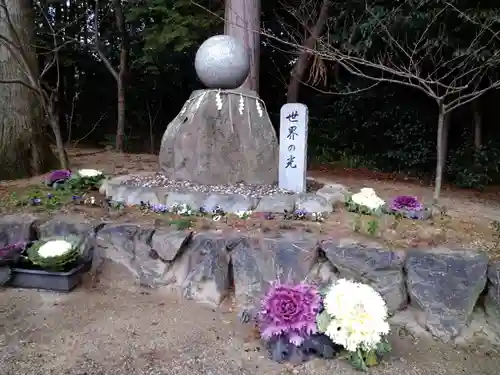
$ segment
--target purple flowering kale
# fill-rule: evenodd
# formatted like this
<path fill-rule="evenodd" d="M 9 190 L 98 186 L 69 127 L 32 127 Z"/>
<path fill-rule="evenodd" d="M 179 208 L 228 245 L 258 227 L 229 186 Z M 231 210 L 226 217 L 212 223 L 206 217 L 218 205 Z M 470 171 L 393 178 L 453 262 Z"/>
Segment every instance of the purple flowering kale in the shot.
<path fill-rule="evenodd" d="M 306 284 L 290 285 L 277 284 L 272 287 L 261 302 L 261 309 L 259 313 L 259 326 L 262 339 L 266 341 L 270 340 L 277 336 L 282 336 L 289 342 L 296 346 L 300 346 L 306 338 L 317 332 L 316 317 L 320 309 L 321 303 L 321 298 L 319 293 L 315 287 Z"/>
<path fill-rule="evenodd" d="M 67 170 L 55 170 L 48 174 L 45 179 L 46 183 L 47 186 L 51 186 L 58 183 L 62 183 L 68 180 L 71 176 L 71 171 Z"/>
<path fill-rule="evenodd" d="M 413 196 L 396 196 L 392 201 L 390 205 L 391 210 L 398 212 L 404 211 L 411 212 L 418 212 L 423 210 L 424 208 L 423 204 L 419 202 L 417 198 Z"/>
<path fill-rule="evenodd" d="M 0 266 L 3 266 L 11 264 L 16 263 L 25 249 L 27 245 L 26 243 L 13 243 L 15 244 L 10 244 L 0 248 Z"/>

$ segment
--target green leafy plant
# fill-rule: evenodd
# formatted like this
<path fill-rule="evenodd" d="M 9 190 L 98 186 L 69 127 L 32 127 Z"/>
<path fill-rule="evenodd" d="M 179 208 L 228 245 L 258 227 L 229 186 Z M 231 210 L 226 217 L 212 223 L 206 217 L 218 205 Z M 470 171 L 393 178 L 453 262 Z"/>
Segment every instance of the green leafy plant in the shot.
<path fill-rule="evenodd" d="M 168 224 L 175 227 L 178 230 L 183 230 L 191 228 L 194 222 L 192 219 L 184 218 L 180 218 L 182 219 L 172 219 L 168 221 Z"/>
<path fill-rule="evenodd" d="M 373 219 L 369 221 L 368 221 L 366 230 L 369 235 L 374 236 L 378 233 L 379 229 L 379 221 L 374 219 Z"/>
<path fill-rule="evenodd" d="M 65 186 L 66 190 L 76 193 L 87 192 L 87 191 L 98 190 L 103 179 L 105 179 L 104 175 L 92 176 L 93 177 L 81 176 L 77 175 L 79 174 L 75 174 L 66 182 Z"/>
<path fill-rule="evenodd" d="M 360 232 L 362 228 L 362 215 L 358 214 L 357 214 L 354 219 L 353 224 L 353 231 L 356 232 Z"/>
<path fill-rule="evenodd" d="M 81 259 L 81 250 L 80 252 L 81 237 L 69 236 L 67 237 L 53 237 L 34 242 L 26 251 L 26 258 L 32 265 L 48 271 L 60 272 L 69 270 L 77 265 Z M 50 252 L 47 252 L 47 248 L 52 246 L 56 247 L 65 245 L 67 244 L 68 250 L 56 255 L 50 255 Z"/>

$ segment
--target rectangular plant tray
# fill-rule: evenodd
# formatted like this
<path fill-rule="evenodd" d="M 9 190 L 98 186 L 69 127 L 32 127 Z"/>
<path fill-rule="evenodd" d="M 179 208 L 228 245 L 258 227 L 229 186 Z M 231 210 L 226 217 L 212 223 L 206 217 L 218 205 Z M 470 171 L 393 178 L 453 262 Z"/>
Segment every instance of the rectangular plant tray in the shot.
<path fill-rule="evenodd" d="M 41 289 L 65 292 L 69 292 L 81 283 L 83 274 L 88 270 L 88 265 L 84 263 L 67 272 L 52 272 L 41 270 L 37 270 L 18 268 L 12 268 L 12 275 L 8 285 L 12 287 L 22 288 Z"/>

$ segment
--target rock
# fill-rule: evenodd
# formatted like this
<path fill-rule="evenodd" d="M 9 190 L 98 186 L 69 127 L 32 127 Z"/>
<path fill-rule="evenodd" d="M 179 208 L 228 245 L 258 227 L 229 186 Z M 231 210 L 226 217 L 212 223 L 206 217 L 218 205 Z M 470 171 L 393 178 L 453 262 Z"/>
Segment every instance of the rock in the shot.
<path fill-rule="evenodd" d="M 45 222 L 38 225 L 37 230 L 39 239 L 43 239 L 48 237 L 73 235 L 81 237 L 81 241 L 80 246 L 84 260 L 90 264 L 93 260 L 95 245 L 95 232 L 101 228 L 103 224 L 101 224 L 95 227 L 88 221 L 81 217 L 77 216 L 58 215 Z"/>
<path fill-rule="evenodd" d="M 209 195 L 203 202 L 202 206 L 208 212 L 212 211 L 215 207 L 219 206 L 224 212 L 229 213 L 234 213 L 240 211 L 246 211 L 251 210 L 257 205 L 257 200 L 244 195 L 236 194 L 218 194 L 214 193 Z"/>
<path fill-rule="evenodd" d="M 10 244 L 25 243 L 33 241 L 37 238 L 36 227 L 38 223 L 38 219 L 31 215 L 20 214 L 22 215 L 6 215 L 0 218 L 0 249 Z"/>
<path fill-rule="evenodd" d="M 153 287 L 167 284 L 163 277 L 170 267 L 170 263 L 162 261 L 156 254 L 151 247 L 152 238 L 154 230 L 150 228 L 143 228 L 142 226 L 134 224 L 110 224 L 105 226 L 96 234 L 96 240 L 101 256 L 126 267 L 139 281 L 141 285 Z"/>
<path fill-rule="evenodd" d="M 166 276 L 166 278 L 170 284 L 180 287 L 184 297 L 215 306 L 219 305 L 228 293 L 230 285 L 230 276 L 229 272 L 230 260 L 229 254 L 226 248 L 227 239 L 219 233 L 208 232 L 196 234 L 175 261 Z"/>
<path fill-rule="evenodd" d="M 9 282 L 11 278 L 11 268 L 7 266 L 0 266 L 0 286 L 2 286 Z"/>
<path fill-rule="evenodd" d="M 320 248 L 325 252 L 327 258 L 333 265 L 338 273 L 338 277 L 343 278 L 351 279 L 368 284 L 381 294 L 385 301 L 389 312 L 392 313 L 405 307 L 407 303 L 407 296 L 403 271 L 404 262 L 401 256 L 397 253 L 390 250 L 381 248 L 375 244 L 369 246 L 365 246 L 348 239 L 338 241 L 325 241 L 320 244 Z"/>
<path fill-rule="evenodd" d="M 151 240 L 151 247 L 158 255 L 161 260 L 165 262 L 173 262 L 179 254 L 181 255 L 185 247 L 191 240 L 193 235 L 192 231 L 169 230 L 165 229 L 158 229 L 154 231 Z"/>
<path fill-rule="evenodd" d="M 294 195 L 276 194 L 274 195 L 264 196 L 260 198 L 260 200 L 256 207 L 254 211 L 257 212 L 263 212 L 278 213 L 282 214 L 285 210 L 291 212 L 294 210 L 296 197 Z"/>
<path fill-rule="evenodd" d="M 329 204 L 334 205 L 340 202 L 342 203 L 345 201 L 345 197 L 348 192 L 347 188 L 343 185 L 339 184 L 326 184 L 316 192 L 316 196 L 317 195 L 324 198 Z"/>
<path fill-rule="evenodd" d="M 332 205 L 324 198 L 320 196 L 313 194 L 303 194 L 298 197 L 296 203 L 296 210 L 304 210 L 309 213 L 332 213 L 333 209 Z"/>
<path fill-rule="evenodd" d="M 249 184 L 276 184 L 278 176 L 278 156 L 279 152 L 277 137 L 264 105 L 254 91 L 243 91 L 238 89 L 229 91 L 223 90 L 219 95 L 217 90 L 198 90 L 193 92 L 181 111 L 167 127 L 161 142 L 159 160 L 161 172 L 173 179 L 191 181 L 202 184 L 218 185 L 242 182 Z M 222 104 L 222 108 L 218 110 L 218 104 Z M 243 106 L 239 102 L 243 98 Z"/>
<path fill-rule="evenodd" d="M 235 244 L 231 252 L 231 258 L 234 277 L 236 302 L 241 313 L 243 311 L 254 317 L 259 305 L 261 297 L 266 293 L 271 283 L 276 281 L 297 283 L 305 280 L 313 268 L 318 259 L 318 245 L 316 240 L 295 234 L 294 236 L 271 238 L 243 237 Z"/>
<path fill-rule="evenodd" d="M 153 188 L 149 187 L 140 187 L 121 184 L 120 180 L 116 181 L 112 178 L 103 190 L 106 197 L 116 202 L 122 202 L 128 205 L 138 205 L 142 202 L 152 204 L 150 205 L 161 204 L 165 204 L 168 192 L 163 188 L 157 187 Z M 124 176 L 120 176 L 120 178 Z"/>
<path fill-rule="evenodd" d="M 492 261 L 489 265 L 487 274 L 488 280 L 487 293 L 485 297 L 485 309 L 487 316 L 487 320 L 488 322 L 496 332 L 499 337 L 500 335 L 500 261 Z"/>
<path fill-rule="evenodd" d="M 475 305 L 486 284 L 488 260 L 486 253 L 480 251 L 458 250 L 452 250 L 444 248 L 435 248 L 427 251 L 419 250 L 410 250 L 407 255 L 406 265 L 407 277 L 407 286 L 412 306 L 422 313 L 417 318 L 420 324 L 430 331 L 434 336 L 446 342 L 458 336 L 469 321 Z"/>
<path fill-rule="evenodd" d="M 199 210 L 203 205 L 203 203 L 207 197 L 207 195 L 202 193 L 194 192 L 170 192 L 166 200 L 166 205 L 170 208 L 176 204 L 180 205 L 185 204 L 189 206 L 193 210 Z"/>
<path fill-rule="evenodd" d="M 39 239 L 40 238 L 58 236 L 79 235 L 83 234 L 88 235 L 94 235 L 95 231 L 94 227 L 87 221 L 84 218 L 76 216 L 58 215 L 45 222 L 39 224 L 37 230 Z"/>

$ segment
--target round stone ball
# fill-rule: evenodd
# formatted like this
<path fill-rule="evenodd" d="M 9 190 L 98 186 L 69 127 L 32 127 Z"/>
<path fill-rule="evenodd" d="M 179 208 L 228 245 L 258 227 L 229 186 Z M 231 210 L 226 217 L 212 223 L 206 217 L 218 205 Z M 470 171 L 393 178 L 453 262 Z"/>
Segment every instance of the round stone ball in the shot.
<path fill-rule="evenodd" d="M 244 83 L 250 71 L 250 57 L 243 43 L 239 40 L 233 37 L 226 35 L 218 35 L 209 38 L 200 46 L 196 54 L 195 61 L 195 68 L 198 76 L 205 86 L 209 88 L 232 89 L 236 89 Z"/>

